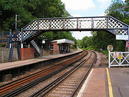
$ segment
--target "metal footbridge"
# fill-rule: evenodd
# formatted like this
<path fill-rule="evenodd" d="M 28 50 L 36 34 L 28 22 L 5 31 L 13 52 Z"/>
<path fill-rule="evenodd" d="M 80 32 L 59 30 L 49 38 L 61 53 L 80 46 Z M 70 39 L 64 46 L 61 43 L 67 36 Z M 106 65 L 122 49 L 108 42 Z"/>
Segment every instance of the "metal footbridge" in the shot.
<path fill-rule="evenodd" d="M 24 27 L 22 28 L 21 32 L 17 34 L 17 40 L 23 42 L 28 40 L 32 40 L 35 37 L 39 35 L 44 32 L 49 31 L 99 31 L 101 30 L 110 32 L 115 35 L 128 35 L 128 31 L 129 25 L 126 24 L 111 16 L 98 16 L 96 17 L 76 17 L 60 18 L 40 18 L 36 20 L 33 21 Z"/>

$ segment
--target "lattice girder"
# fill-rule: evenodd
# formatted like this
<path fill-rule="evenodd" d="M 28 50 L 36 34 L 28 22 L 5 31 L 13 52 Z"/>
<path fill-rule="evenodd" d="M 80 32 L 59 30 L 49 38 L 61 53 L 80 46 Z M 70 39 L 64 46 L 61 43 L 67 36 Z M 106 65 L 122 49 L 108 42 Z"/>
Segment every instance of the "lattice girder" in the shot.
<path fill-rule="evenodd" d="M 128 35 L 128 25 L 124 23 L 113 17 L 109 16 L 102 16 L 98 17 L 78 17 L 62 18 L 42 18 L 35 20 L 23 28 L 23 32 L 21 32 L 18 34 L 19 40 L 25 41 L 27 39 L 34 36 L 39 32 L 37 31 L 91 31 L 106 30 L 112 33 L 113 32 L 115 34 L 124 35 Z"/>

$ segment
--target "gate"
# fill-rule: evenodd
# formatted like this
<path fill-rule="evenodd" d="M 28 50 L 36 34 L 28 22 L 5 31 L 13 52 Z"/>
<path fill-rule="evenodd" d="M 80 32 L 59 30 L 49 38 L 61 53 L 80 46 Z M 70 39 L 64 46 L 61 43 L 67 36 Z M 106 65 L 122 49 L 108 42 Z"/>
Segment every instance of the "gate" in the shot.
<path fill-rule="evenodd" d="M 109 69 L 110 67 L 121 66 L 129 66 L 129 52 L 110 52 L 109 50 Z"/>

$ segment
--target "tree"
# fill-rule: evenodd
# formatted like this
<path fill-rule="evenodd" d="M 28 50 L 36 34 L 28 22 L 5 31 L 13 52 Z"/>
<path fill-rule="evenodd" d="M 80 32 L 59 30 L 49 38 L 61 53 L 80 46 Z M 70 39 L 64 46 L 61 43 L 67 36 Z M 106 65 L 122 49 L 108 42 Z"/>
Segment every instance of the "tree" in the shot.
<path fill-rule="evenodd" d="M 76 39 L 72 36 L 71 32 L 47 32 L 43 33 L 43 34 L 39 36 L 41 40 L 42 39 L 52 40 L 61 39 L 65 39 L 63 38 L 67 39 L 72 40 L 76 42 Z"/>
<path fill-rule="evenodd" d="M 90 49 L 94 49 L 93 41 L 93 37 L 89 37 L 85 36 L 82 40 L 77 40 L 77 44 L 79 48 Z"/>
<path fill-rule="evenodd" d="M 100 32 L 96 32 L 95 31 L 96 35 L 93 35 L 94 45 L 98 50 L 101 49 L 106 50 L 107 45 L 111 45 L 110 44 L 114 46 L 114 50 L 119 51 L 124 51 L 125 49 L 125 41 L 116 40 L 114 35 L 111 34 L 103 31 L 98 31 Z M 106 14 L 114 17 L 128 24 L 129 24 L 129 16 L 126 15 L 124 11 L 129 12 L 129 9 L 127 9 L 127 5 L 129 8 L 129 4 L 125 3 L 119 2 L 119 0 L 117 1 L 112 3 L 106 11 Z M 123 10 L 120 10 L 121 9 Z"/>
<path fill-rule="evenodd" d="M 65 17 L 69 15 L 67 11 L 65 9 L 64 4 L 60 1 L 62 0 L 0 0 L 0 33 L 1 31 L 5 31 L 7 30 L 8 32 L 10 28 L 11 30 L 13 26 L 12 26 L 14 23 L 16 13 L 17 14 L 19 15 L 18 20 L 19 20 L 18 23 L 19 26 L 18 27 L 20 28 L 24 26 L 34 19 L 38 18 L 49 17 Z"/>

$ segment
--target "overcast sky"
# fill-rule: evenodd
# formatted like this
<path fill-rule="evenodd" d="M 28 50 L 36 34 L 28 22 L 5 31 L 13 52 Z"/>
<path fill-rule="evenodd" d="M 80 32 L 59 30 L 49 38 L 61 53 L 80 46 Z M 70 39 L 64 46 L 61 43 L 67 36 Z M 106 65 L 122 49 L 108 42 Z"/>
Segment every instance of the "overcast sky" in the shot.
<path fill-rule="evenodd" d="M 105 11 L 111 3 L 112 0 L 62 0 L 62 1 L 65 5 L 66 10 L 73 16 L 78 17 L 94 16 L 104 16 Z M 91 36 L 90 32 L 72 32 L 72 35 L 77 39 L 81 39 L 85 36 Z"/>

